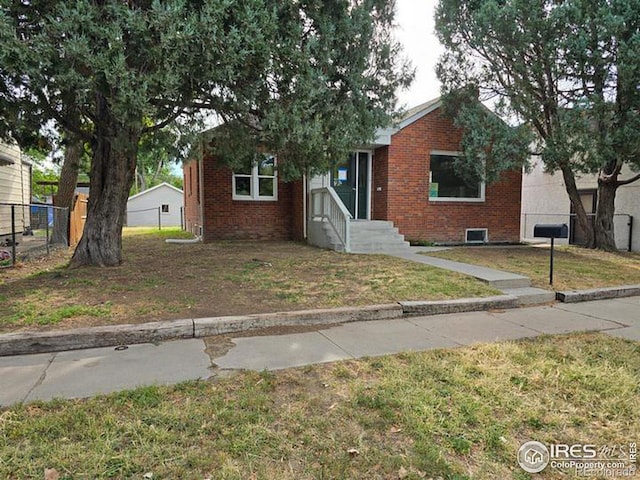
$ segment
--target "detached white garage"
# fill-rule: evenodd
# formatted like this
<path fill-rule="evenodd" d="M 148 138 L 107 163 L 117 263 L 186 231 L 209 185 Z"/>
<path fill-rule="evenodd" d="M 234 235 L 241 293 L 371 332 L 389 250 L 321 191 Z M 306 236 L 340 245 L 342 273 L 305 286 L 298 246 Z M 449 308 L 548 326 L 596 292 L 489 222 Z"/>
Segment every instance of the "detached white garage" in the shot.
<path fill-rule="evenodd" d="M 167 183 L 166 182 L 129 197 L 127 204 L 127 226 L 158 226 L 160 220 L 162 226 L 181 226 L 181 218 L 184 199 L 183 195 L 183 191 Z"/>

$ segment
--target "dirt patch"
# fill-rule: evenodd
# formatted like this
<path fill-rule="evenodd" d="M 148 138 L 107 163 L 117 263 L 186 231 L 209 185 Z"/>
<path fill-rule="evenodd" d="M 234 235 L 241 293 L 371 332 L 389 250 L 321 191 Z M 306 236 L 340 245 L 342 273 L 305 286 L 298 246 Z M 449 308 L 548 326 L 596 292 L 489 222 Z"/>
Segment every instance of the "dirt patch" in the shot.
<path fill-rule="evenodd" d="M 70 260 L 72 253 L 71 249 L 61 247 L 51 248 L 50 254 L 46 254 L 46 250 L 40 250 L 32 253 L 28 256 L 17 262 L 15 266 L 9 266 L 0 268 L 0 287 L 4 284 L 19 280 L 29 276 L 57 268 L 65 264 Z"/>

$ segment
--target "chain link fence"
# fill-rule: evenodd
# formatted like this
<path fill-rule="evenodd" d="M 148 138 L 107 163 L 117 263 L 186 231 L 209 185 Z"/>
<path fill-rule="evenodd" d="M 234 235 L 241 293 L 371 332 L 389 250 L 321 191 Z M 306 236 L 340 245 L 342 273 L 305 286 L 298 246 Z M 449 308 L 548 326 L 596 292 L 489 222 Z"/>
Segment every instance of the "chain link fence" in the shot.
<path fill-rule="evenodd" d="M 561 239 L 556 240 L 557 244 L 568 243 L 580 245 L 583 244 L 583 235 L 578 226 L 575 214 L 555 214 L 533 213 L 527 213 L 522 215 L 521 230 L 521 236 L 523 240 L 533 242 L 542 240 L 533 236 L 533 229 L 536 224 L 557 224 L 566 223 L 569 227 L 569 239 L 564 241 Z M 623 250 L 632 251 L 633 234 L 634 234 L 633 216 L 626 214 L 614 214 L 614 233 L 617 246 L 619 250 Z M 588 217 L 593 221 L 596 214 L 588 214 Z"/>
<path fill-rule="evenodd" d="M 169 219 L 163 220 L 163 216 L 169 213 L 169 205 L 158 205 L 160 206 L 150 208 L 131 210 L 127 210 L 126 226 L 135 226 L 156 227 L 160 230 L 162 230 L 163 226 L 174 226 L 173 219 Z M 180 226 L 184 231 L 184 207 L 180 207 L 179 214 Z"/>
<path fill-rule="evenodd" d="M 68 209 L 44 204 L 18 204 L 0 203 L 0 267 L 11 267 L 19 261 L 27 260 L 32 257 L 37 257 L 49 254 L 52 248 L 69 245 L 69 218 Z"/>

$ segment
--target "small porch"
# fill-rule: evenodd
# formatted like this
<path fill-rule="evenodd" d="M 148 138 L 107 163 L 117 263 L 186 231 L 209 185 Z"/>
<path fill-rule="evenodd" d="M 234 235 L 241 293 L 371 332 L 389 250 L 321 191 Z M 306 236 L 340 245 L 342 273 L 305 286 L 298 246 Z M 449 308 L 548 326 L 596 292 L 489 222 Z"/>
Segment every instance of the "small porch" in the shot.
<path fill-rule="evenodd" d="M 401 253 L 409 250 L 409 244 L 390 221 L 353 218 L 353 214 L 349 210 L 339 195 L 332 186 L 311 189 L 309 196 L 310 200 L 307 227 L 308 243 L 320 247 L 348 253 Z"/>
<path fill-rule="evenodd" d="M 391 221 L 381 220 L 373 220 L 373 187 L 374 153 L 377 148 L 390 145 L 393 131 L 389 129 L 378 130 L 374 143 L 353 151 L 343 160 L 335 165 L 331 171 L 324 175 L 311 178 L 307 184 L 308 204 L 306 209 L 307 237 L 309 243 L 316 246 L 349 253 L 402 253 L 408 251 L 409 245 Z"/>

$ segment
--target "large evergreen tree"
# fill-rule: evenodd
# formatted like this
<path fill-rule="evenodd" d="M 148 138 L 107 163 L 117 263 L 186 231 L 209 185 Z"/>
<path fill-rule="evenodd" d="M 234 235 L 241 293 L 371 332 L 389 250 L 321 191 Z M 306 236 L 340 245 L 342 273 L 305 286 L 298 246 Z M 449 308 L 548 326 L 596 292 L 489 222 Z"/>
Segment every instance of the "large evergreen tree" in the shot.
<path fill-rule="evenodd" d="M 142 135 L 156 131 L 176 120 L 188 121 L 205 110 L 243 126 L 246 136 L 271 146 L 284 160 L 279 167 L 291 178 L 308 169 L 327 164 L 329 158 L 356 143 L 367 140 L 395 106 L 395 89 L 411 79 L 406 66 L 399 59 L 399 48 L 390 35 L 394 2 L 385 0 L 105 0 L 0 0 L 0 98 L 18 97 L 24 107 L 42 112 L 42 123 L 53 119 L 60 128 L 90 142 L 92 154 L 90 204 L 83 237 L 74 254 L 72 265 L 118 265 L 121 261 L 121 234 L 128 195 L 134 179 L 138 146 Z M 80 121 L 72 121 L 66 112 L 80 112 Z"/>
<path fill-rule="evenodd" d="M 492 169 L 509 168 L 525 159 L 528 149 L 533 146 L 533 153 L 539 153 L 547 171 L 561 173 L 578 222 L 588 236 L 588 246 L 610 250 L 615 250 L 613 222 L 615 196 L 618 187 L 639 180 L 640 174 L 623 180 L 619 176 L 625 164 L 635 171 L 640 170 L 640 0 L 503 0 L 441 0 L 436 13 L 436 30 L 446 49 L 438 68 L 438 73 L 460 125 L 467 129 L 467 163 L 478 163 L 478 158 L 484 158 Z M 598 199 L 595 222 L 589 220 L 580 199 L 575 179 L 578 174 L 598 174 Z M 484 120 L 486 112 L 475 103 L 461 100 L 469 88 L 478 89 L 482 99 L 493 99 L 499 115 L 521 124 L 521 128 L 509 129 L 497 123 L 488 126 Z M 535 134 L 529 138 L 527 130 Z"/>

